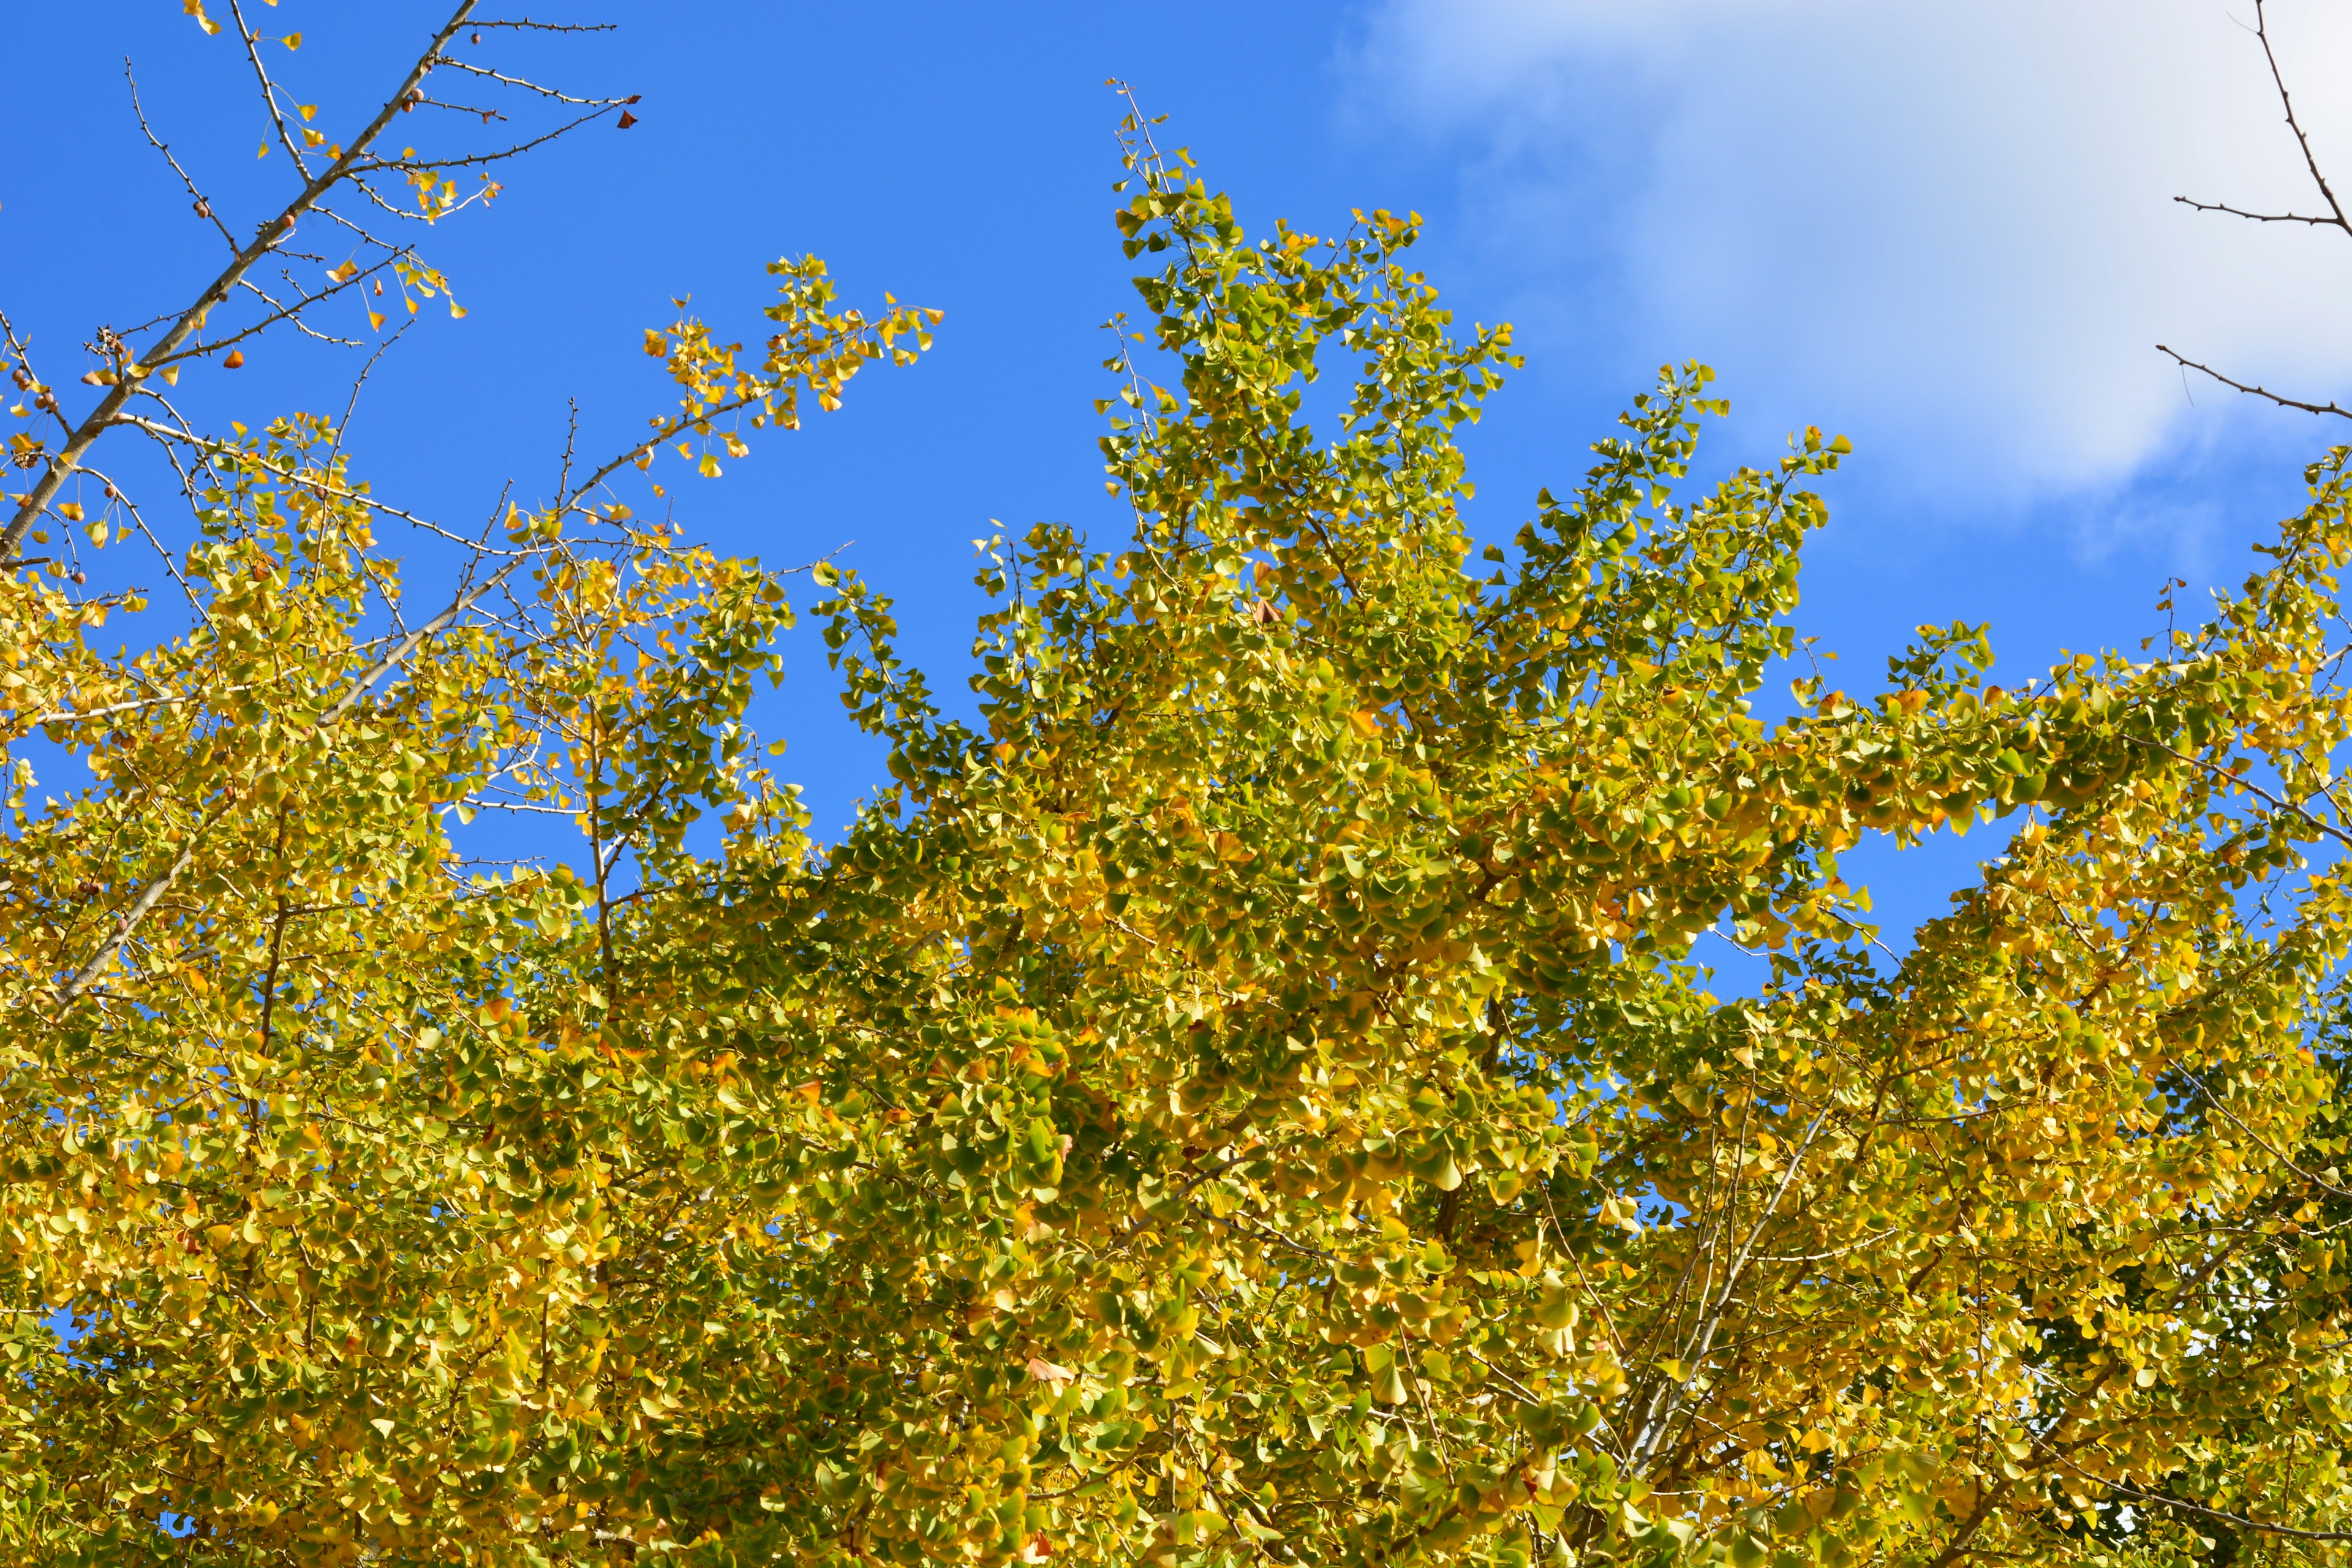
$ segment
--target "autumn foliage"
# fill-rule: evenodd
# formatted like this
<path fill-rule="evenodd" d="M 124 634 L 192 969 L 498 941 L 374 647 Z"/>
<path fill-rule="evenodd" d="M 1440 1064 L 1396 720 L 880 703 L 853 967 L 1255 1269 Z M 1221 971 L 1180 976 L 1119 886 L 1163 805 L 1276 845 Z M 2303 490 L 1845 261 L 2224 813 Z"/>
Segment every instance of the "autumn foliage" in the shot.
<path fill-rule="evenodd" d="M 681 400 L 646 440 L 510 512 L 447 597 L 419 605 L 384 535 L 418 521 L 375 493 L 318 416 L 199 433 L 124 395 L 109 424 L 180 450 L 188 472 L 184 625 L 30 563 L 0 580 L 0 739 L 62 747 L 96 782 L 50 803 L 13 774 L 0 906 L 0 1537 L 16 1561 L 63 1563 L 1825 1563 L 2341 1562 L 2350 1531 L 2340 972 L 2348 915 L 2332 760 L 2348 737 L 2336 574 L 2352 555 L 2352 483 L 2338 448 L 2239 592 L 2140 656 L 2081 655 L 2019 690 L 1990 686 L 1980 630 L 1932 630 L 1866 694 L 1788 679 L 1801 548 L 1846 443 L 1807 430 L 1772 469 L 1691 481 L 1712 374 L 1671 368 L 1505 550 L 1474 542 L 1457 433 L 1514 363 L 1507 329 L 1463 330 L 1403 260 L 1416 220 L 1373 212 L 1336 237 L 1245 235 L 1229 204 L 1130 118 L 1118 236 L 1144 269 L 1105 401 L 1107 480 L 1133 523 L 1108 549 L 1054 524 L 988 547 L 971 702 L 945 702 L 895 654 L 888 597 L 846 569 L 808 568 L 844 697 L 896 780 L 836 843 L 816 843 L 745 725 L 790 610 L 790 573 L 698 547 L 621 498 L 659 458 L 706 470 L 840 396 L 862 367 L 916 358 L 934 318 L 840 308 L 820 265 L 793 261 L 756 348 L 689 319 L 646 338 Z M 1836 858 L 1869 836 L 2006 835 L 1981 881 L 1892 952 Z M 583 834 L 572 861 L 482 876 L 460 858 L 467 820 L 513 805 L 559 811 Z M 22 538 L 83 526 L 68 478 L 26 496 Z M 1744 991 L 1703 967 L 1725 941 L 1769 956 Z M 119 382 L 218 352 L 198 328 L 179 360 L 118 355 Z M 1337 426 L 1309 429 L 1301 388 L 1342 383 Z M 137 626 L 120 658 L 86 633 Z"/>

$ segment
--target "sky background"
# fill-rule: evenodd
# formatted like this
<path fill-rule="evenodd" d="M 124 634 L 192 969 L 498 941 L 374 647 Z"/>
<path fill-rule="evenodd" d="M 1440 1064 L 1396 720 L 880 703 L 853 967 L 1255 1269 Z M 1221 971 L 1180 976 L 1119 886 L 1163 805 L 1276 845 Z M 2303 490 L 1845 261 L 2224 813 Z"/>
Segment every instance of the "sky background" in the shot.
<path fill-rule="evenodd" d="M 960 700 L 974 616 L 971 541 L 1053 518 L 1119 540 L 1096 451 L 1107 316 L 1134 303 L 1110 219 L 1119 107 L 1104 79 L 1125 78 L 1254 229 L 1344 227 L 1350 207 L 1417 210 L 1428 222 L 1418 259 L 1465 321 L 1512 320 L 1528 361 L 1467 437 L 1481 536 L 1507 541 L 1542 484 L 1573 485 L 1616 412 L 1667 360 L 1707 360 L 1735 408 L 1701 451 L 1696 479 L 1773 456 L 1806 423 L 1850 435 L 1857 454 L 1826 489 L 1833 521 L 1811 549 L 1799 623 L 1865 689 L 1921 622 L 1989 621 L 2011 679 L 2068 650 L 2138 643 L 2163 581 L 2233 584 L 2343 423 L 2269 408 L 2181 374 L 2155 343 L 2320 400 L 2352 393 L 2352 238 L 2189 212 L 2174 195 L 2310 212 L 2315 198 L 2251 33 L 2251 0 L 1986 0 L 1963 7 L 1822 0 L 1370 0 L 1363 4 L 1009 5 L 568 0 L 563 19 L 616 21 L 620 30 L 508 55 L 575 90 L 643 94 L 634 130 L 598 127 L 509 168 L 500 201 L 447 223 L 428 247 L 469 310 L 462 323 L 429 312 L 370 380 L 351 443 L 379 494 L 459 526 L 550 487 L 572 398 L 590 449 L 616 448 L 670 397 L 639 341 L 684 294 L 726 335 L 754 338 L 774 256 L 823 255 L 853 302 L 893 293 L 947 314 L 921 365 L 861 376 L 846 407 L 676 493 L 690 532 L 779 564 L 844 554 L 900 605 L 905 652 Z M 168 0 L 8 8 L 7 103 L 0 117 L 0 301 L 64 382 L 91 331 L 183 305 L 216 262 L 174 179 L 140 136 L 122 80 L 129 55 L 152 120 L 226 213 L 275 210 L 290 174 L 281 154 L 258 160 L 257 100 L 226 34 L 208 39 Z M 306 38 L 278 60 L 327 129 L 363 121 L 444 8 L 283 0 L 266 25 Z M 791 680 L 757 715 L 829 837 L 881 777 L 878 752 L 845 723 L 813 636 L 790 644 Z M 2316 0 L 2275 0 L 2272 31 L 2322 156 L 2352 182 L 2352 17 Z M 238 373 L 190 373 L 183 402 L 211 420 L 341 408 L 354 357 L 278 340 Z M 1999 839 L 1983 834 L 1900 856 L 1867 848 L 1850 860 L 1899 941 Z"/>

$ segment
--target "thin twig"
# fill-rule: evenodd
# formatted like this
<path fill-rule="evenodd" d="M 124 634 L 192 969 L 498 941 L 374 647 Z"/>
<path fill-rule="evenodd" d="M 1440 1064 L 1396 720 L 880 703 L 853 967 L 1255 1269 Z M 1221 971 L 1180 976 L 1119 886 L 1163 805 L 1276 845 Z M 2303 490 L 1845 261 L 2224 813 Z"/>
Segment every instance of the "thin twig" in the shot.
<path fill-rule="evenodd" d="M 127 55 L 124 60 L 125 78 L 129 86 L 134 114 L 146 139 L 164 158 L 181 180 L 193 200 L 195 214 L 211 222 L 233 253 L 238 248 L 236 241 L 188 173 L 152 129 L 144 114 L 131 61 Z"/>
<path fill-rule="evenodd" d="M 2268 31 L 2264 0 L 2254 0 L 2255 32 L 2276 90 L 2284 119 L 2295 139 L 2309 174 L 2326 205 L 2329 216 L 2318 216 L 2293 214 L 2261 214 L 2217 203 L 2201 203 L 2179 195 L 2174 199 L 2199 211 L 2217 212 L 2261 223 L 2291 223 L 2338 229 L 2352 237 L 2352 223 L 2324 173 L 2297 113 Z M 2256 384 L 2242 383 L 2158 343 L 2158 348 L 2186 370 L 2193 369 L 2231 388 L 2287 408 L 2314 414 L 2352 418 L 2352 412 L 2331 401 L 2324 405 L 2286 396 Z"/>
<path fill-rule="evenodd" d="M 2342 227 L 2342 222 L 2336 217 L 2293 214 L 2263 214 L 2238 208 L 2224 203 L 2204 203 L 2184 195 L 2175 195 L 2174 200 L 2197 211 L 2219 213 L 2261 223 L 2288 223 L 2324 226 Z"/>
<path fill-rule="evenodd" d="M 2264 399 L 2281 406 L 2318 415 L 2330 415 L 2352 419 L 2352 412 L 2332 401 L 2324 405 L 2293 398 L 2271 391 L 2260 385 L 2240 382 L 2203 363 L 2190 360 L 2160 342 L 2155 346 L 2186 370 L 2194 370 L 2234 390 Z"/>

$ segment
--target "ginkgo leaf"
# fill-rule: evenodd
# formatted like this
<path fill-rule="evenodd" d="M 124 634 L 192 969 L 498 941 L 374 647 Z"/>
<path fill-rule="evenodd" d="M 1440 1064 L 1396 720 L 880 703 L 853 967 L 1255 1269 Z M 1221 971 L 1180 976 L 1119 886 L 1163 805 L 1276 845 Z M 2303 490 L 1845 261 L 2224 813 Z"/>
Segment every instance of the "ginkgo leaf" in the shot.
<path fill-rule="evenodd" d="M 690 499 L 636 477 L 664 447 L 711 475 L 928 349 L 935 313 L 849 291 L 814 258 L 782 258 L 756 332 L 681 301 L 614 395 L 646 399 L 609 449 L 559 446 L 546 492 L 480 495 L 488 535 L 444 511 L 450 476 L 372 467 L 331 412 L 186 428 L 152 398 L 127 405 L 187 480 L 185 519 L 34 425 L 8 435 L 8 460 L 41 495 L 0 616 L 0 946 L 9 1115 L 0 1117 L 0 1231 L 16 1317 L 0 1422 L 0 1531 L 26 1563 L 229 1552 L 259 1563 L 588 1560 L 1131 1564 L 2018 1561 L 2073 1567 L 2325 1549 L 2352 1512 L 2330 1446 L 2352 1373 L 2340 1179 L 2352 1016 L 2334 784 L 2349 750 L 2336 574 L 2352 554 L 2352 451 L 2312 466 L 2305 505 L 2186 640 L 2000 683 L 1981 626 L 1927 627 L 1877 685 L 1801 678 L 1794 704 L 1762 705 L 1805 643 L 1799 567 L 1847 443 L 1803 425 L 1781 461 L 1704 467 L 1714 373 L 1673 364 L 1491 556 L 1474 534 L 1468 426 L 1518 363 L 1509 332 L 1457 314 L 1406 257 L 1422 220 L 1376 210 L 1328 238 L 1246 217 L 1134 115 L 1110 242 L 1138 263 L 1138 318 L 1111 322 L 1103 437 L 1066 455 L 1127 499 L 1114 529 L 1048 522 L 976 542 L 977 649 L 950 703 L 902 642 L 908 614 L 849 552 L 788 566 L 698 544 Z M 824 837 L 759 733 L 799 613 L 816 617 L 827 688 L 872 742 L 885 784 Z M 2006 834 L 1934 921 L 1883 947 L 1853 868 L 1966 822 Z M 71 527 L 148 529 L 175 600 L 89 581 Z M 236 289 L 168 353 L 219 353 L 284 327 Z M 529 354 L 495 367 L 499 397 L 562 413 L 571 392 Z M 384 251 L 412 310 L 452 283 L 416 250 Z M 1705 967 L 1724 940 L 1763 957 L 1737 986 Z M 444 174 L 406 168 L 420 212 L 455 200 Z M 350 384 L 294 391 L 288 408 L 349 407 Z M 917 421 L 890 461 L 944 451 Z M 131 378 L 142 335 L 96 355 Z"/>

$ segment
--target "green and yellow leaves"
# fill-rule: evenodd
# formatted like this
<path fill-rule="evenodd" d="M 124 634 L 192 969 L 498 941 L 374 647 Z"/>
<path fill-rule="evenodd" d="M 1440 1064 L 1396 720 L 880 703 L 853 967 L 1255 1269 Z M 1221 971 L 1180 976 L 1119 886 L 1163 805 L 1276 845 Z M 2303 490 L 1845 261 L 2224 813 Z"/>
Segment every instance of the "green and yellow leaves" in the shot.
<path fill-rule="evenodd" d="M 12 1400 L 0 1403 L 0 1533 L 46 1561 L 612 1563 L 1742 1563 L 2185 1562 L 2217 1513 L 2332 1534 L 2352 1515 L 2334 1436 L 2345 1424 L 2343 883 L 2335 573 L 2352 552 L 2343 453 L 2246 588 L 2151 660 L 2077 657 L 2020 691 L 1990 686 L 1983 627 L 1929 628 L 1875 694 L 1801 681 L 1779 722 L 1750 701 L 1797 648 L 1798 556 L 1846 442 L 1808 428 L 1773 467 L 1690 484 L 1713 374 L 1672 365 L 1506 551 L 1473 552 L 1458 432 L 1516 362 L 1504 329 L 1460 331 L 1402 258 L 1418 220 L 1374 212 L 1341 238 L 1245 236 L 1229 204 L 1131 125 L 1121 243 L 1151 261 L 1102 454 L 1134 528 L 1111 552 L 1057 524 L 981 542 L 974 705 L 956 719 L 897 653 L 893 603 L 849 570 L 817 563 L 815 610 L 851 716 L 887 743 L 891 785 L 828 847 L 754 752 L 749 706 L 793 617 L 782 574 L 695 547 L 602 489 L 669 448 L 707 476 L 928 341 L 934 312 L 845 310 L 815 260 L 780 262 L 772 334 L 750 349 L 688 314 L 644 338 L 678 404 L 578 489 L 507 511 L 458 597 L 422 609 L 328 423 L 300 416 L 202 446 L 194 630 L 110 660 L 53 576 L 8 580 L 0 738 L 41 731 L 85 763 L 92 784 L 47 811 L 10 787 L 0 1182 Z M 1841 853 L 2009 817 L 2006 848 L 1899 959 L 1878 950 Z M 571 863 L 469 868 L 453 825 L 509 808 L 576 826 Z M 1697 944 L 1727 937 L 1766 958 L 1752 994 L 1718 996 Z M 1349 380 L 1337 432 L 1307 425 L 1302 384 Z M 411 307 L 447 280 L 404 258 Z"/>

